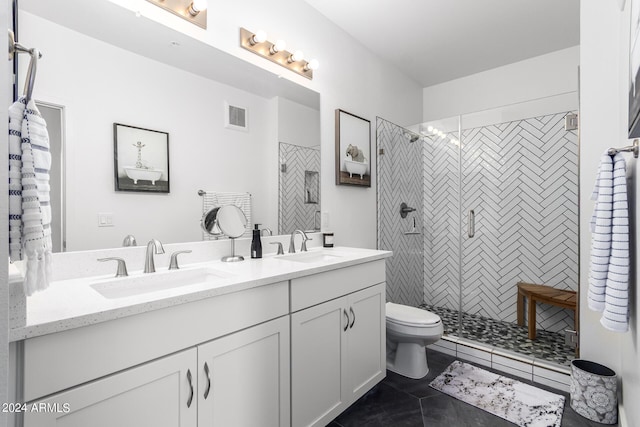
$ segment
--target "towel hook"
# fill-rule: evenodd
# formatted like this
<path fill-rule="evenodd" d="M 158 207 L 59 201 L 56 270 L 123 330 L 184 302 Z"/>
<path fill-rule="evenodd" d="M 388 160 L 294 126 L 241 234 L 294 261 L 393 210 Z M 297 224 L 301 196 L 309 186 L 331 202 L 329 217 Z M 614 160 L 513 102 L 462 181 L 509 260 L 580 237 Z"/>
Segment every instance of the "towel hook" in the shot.
<path fill-rule="evenodd" d="M 32 99 L 33 89 L 35 84 L 35 80 L 37 69 L 37 65 L 38 59 L 42 57 L 42 53 L 38 50 L 34 48 L 28 49 L 15 41 L 15 36 L 12 30 L 8 30 L 9 56 L 9 60 L 13 60 L 15 53 L 29 53 L 30 57 L 31 57 L 24 89 L 24 93 L 27 103 Z"/>
<path fill-rule="evenodd" d="M 638 158 L 640 153 L 640 140 L 638 139 L 634 139 L 633 144 L 629 146 L 627 146 L 620 148 L 609 148 L 607 152 L 610 156 L 612 156 L 620 152 L 632 152 L 634 156 L 634 158 Z"/>

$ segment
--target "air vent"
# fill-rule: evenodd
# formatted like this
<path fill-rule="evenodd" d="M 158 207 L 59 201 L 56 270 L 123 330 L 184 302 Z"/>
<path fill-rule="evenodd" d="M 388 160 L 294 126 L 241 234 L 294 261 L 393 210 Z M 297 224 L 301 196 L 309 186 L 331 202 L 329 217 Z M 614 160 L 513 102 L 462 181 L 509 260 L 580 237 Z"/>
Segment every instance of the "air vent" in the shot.
<path fill-rule="evenodd" d="M 228 128 L 237 130 L 248 131 L 248 110 L 244 107 L 230 104 L 225 101 L 225 127 Z"/>

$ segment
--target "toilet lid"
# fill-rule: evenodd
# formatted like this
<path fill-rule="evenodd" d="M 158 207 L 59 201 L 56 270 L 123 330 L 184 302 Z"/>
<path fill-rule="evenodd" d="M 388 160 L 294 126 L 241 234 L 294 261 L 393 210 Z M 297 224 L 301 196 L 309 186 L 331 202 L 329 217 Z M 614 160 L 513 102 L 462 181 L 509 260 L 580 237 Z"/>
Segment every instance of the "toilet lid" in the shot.
<path fill-rule="evenodd" d="M 432 325 L 441 322 L 441 320 L 439 316 L 429 311 L 414 307 L 388 302 L 386 304 L 386 319 L 395 323 L 409 326 L 414 325 Z"/>

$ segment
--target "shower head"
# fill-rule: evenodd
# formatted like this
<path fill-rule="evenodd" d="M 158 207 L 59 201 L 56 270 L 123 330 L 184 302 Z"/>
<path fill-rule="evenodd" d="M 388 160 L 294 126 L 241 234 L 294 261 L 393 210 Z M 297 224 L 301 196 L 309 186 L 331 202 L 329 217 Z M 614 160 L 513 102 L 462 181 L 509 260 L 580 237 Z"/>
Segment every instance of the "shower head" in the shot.
<path fill-rule="evenodd" d="M 404 137 L 410 142 L 408 143 L 413 143 L 420 139 L 420 136 L 417 134 L 409 132 L 404 132 Z"/>

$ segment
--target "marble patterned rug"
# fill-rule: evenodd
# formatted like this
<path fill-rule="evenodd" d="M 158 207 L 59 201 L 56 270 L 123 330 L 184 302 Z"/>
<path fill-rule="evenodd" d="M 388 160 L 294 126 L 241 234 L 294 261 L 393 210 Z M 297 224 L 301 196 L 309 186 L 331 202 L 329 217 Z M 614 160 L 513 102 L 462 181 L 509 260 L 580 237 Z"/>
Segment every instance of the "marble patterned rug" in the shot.
<path fill-rule="evenodd" d="M 523 427 L 560 427 L 564 405 L 564 396 L 552 393 L 507 377 L 496 374 L 460 361 L 454 361 L 448 368 L 430 383 L 431 387 L 453 397 L 491 413 L 499 417 Z"/>

